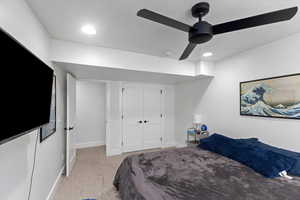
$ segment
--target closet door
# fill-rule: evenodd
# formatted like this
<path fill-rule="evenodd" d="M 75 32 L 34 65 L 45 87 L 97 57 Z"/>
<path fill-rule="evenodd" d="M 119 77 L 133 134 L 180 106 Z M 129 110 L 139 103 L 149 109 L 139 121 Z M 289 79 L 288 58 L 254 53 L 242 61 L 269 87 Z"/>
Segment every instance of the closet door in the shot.
<path fill-rule="evenodd" d="M 142 87 L 132 84 L 128 84 L 124 85 L 122 93 L 123 97 L 123 152 L 137 151 L 143 149 L 143 121 L 142 102 L 143 94 Z"/>
<path fill-rule="evenodd" d="M 119 82 L 110 82 L 106 84 L 106 152 L 107 156 L 111 156 L 121 154 L 122 152 L 122 117 L 121 119 L 122 113 L 122 84 Z"/>
<path fill-rule="evenodd" d="M 163 135 L 163 146 L 166 147 L 173 147 L 176 145 L 175 142 L 175 136 L 174 132 L 175 132 L 174 128 L 175 124 L 174 120 L 175 116 L 175 105 L 174 98 L 175 100 L 174 93 L 174 86 L 165 86 L 162 97 L 163 117 L 162 129 Z"/>
<path fill-rule="evenodd" d="M 161 101 L 162 99 L 161 88 L 157 86 L 151 86 L 146 85 L 143 89 L 143 135 L 144 149 L 158 148 L 162 147 L 162 137 L 161 126 L 162 122 L 161 113 L 162 115 L 161 108 Z"/>

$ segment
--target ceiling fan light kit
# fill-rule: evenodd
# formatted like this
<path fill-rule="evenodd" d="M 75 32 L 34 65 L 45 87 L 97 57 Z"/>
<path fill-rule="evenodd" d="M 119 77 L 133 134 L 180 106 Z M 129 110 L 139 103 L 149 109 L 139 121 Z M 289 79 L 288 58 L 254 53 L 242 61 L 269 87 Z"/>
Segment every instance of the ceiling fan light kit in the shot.
<path fill-rule="evenodd" d="M 298 8 L 294 7 L 277 11 L 255 16 L 237 20 L 216 25 L 211 25 L 209 22 L 203 21 L 203 17 L 209 13 L 210 9 L 209 3 L 205 2 L 200 2 L 192 7 L 191 12 L 193 17 L 198 18 L 198 22 L 191 26 L 188 25 L 173 19 L 154 12 L 146 9 L 142 9 L 137 12 L 137 16 L 171 27 L 188 33 L 188 37 L 189 43 L 180 58 L 182 60 L 188 58 L 196 46 L 199 44 L 205 43 L 211 40 L 215 36 L 213 35 L 221 34 L 264 25 L 290 20 L 297 14 Z"/>

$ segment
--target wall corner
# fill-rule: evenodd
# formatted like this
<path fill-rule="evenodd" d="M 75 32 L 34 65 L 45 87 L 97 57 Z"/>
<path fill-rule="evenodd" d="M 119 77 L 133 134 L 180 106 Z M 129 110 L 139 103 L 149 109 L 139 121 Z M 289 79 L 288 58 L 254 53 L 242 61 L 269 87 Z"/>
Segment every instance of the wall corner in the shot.
<path fill-rule="evenodd" d="M 200 61 L 195 64 L 195 74 L 196 78 L 198 76 L 209 76 L 213 77 L 214 75 L 214 73 L 215 63 L 210 61 Z"/>

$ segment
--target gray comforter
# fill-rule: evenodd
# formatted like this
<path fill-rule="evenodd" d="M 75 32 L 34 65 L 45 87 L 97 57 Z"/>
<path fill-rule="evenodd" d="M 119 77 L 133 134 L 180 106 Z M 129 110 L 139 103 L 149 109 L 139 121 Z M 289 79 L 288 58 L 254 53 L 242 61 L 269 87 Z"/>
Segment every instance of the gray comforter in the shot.
<path fill-rule="evenodd" d="M 284 178 L 270 179 L 265 178 L 251 169 L 235 161 L 229 159 L 220 155 L 196 148 L 183 148 L 171 150 L 141 154 L 127 157 L 120 166 L 115 177 L 114 184 L 119 191 L 122 200 L 300 200 L 300 177 L 295 177 L 292 181 Z"/>

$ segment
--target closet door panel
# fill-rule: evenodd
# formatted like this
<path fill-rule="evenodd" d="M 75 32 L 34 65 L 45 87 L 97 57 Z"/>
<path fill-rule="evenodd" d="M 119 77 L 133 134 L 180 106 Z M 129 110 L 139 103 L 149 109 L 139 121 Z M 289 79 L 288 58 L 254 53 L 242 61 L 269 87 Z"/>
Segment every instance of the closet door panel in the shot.
<path fill-rule="evenodd" d="M 167 87 L 166 87 L 164 92 L 163 95 L 164 96 L 163 101 L 164 109 L 163 114 L 164 112 L 163 119 L 163 123 L 164 127 L 163 132 L 164 130 L 163 142 L 165 147 L 168 147 L 175 146 L 175 132 L 174 128 L 175 124 L 175 105 L 174 98 L 175 100 L 174 93 L 174 88 L 173 86 L 169 86 Z"/>
<path fill-rule="evenodd" d="M 106 88 L 106 152 L 107 156 L 117 155 L 122 153 L 122 121 L 121 117 L 122 113 L 122 106 L 121 91 L 122 87 L 121 83 L 117 82 L 109 82 L 111 83 L 107 83 Z"/>
<path fill-rule="evenodd" d="M 162 96 L 160 87 L 152 86 L 144 86 L 143 95 L 143 118 L 144 126 L 143 135 L 144 147 L 145 149 L 154 148 L 158 148 L 162 146 L 161 139 L 162 139 L 161 128 L 161 119 L 162 121 L 161 114 L 162 114 L 161 109 L 161 96 Z"/>
<path fill-rule="evenodd" d="M 131 85 L 127 84 L 129 85 L 124 85 L 123 94 L 123 151 L 125 152 L 141 150 L 143 147 L 143 132 L 142 127 L 143 129 L 142 112 L 142 88 L 138 86 L 134 85 Z"/>

